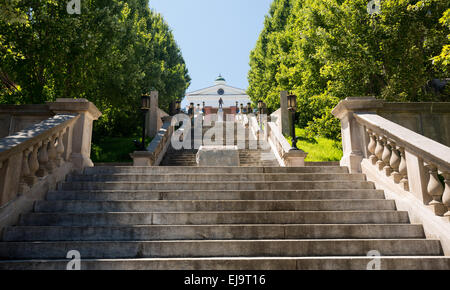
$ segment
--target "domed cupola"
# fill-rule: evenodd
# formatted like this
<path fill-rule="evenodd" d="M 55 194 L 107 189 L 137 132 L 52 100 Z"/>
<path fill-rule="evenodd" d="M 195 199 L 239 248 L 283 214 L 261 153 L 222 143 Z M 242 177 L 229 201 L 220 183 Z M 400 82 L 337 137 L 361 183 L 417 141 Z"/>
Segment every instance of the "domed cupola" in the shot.
<path fill-rule="evenodd" d="M 226 80 L 220 75 L 216 78 L 215 83 L 217 85 L 224 85 L 226 84 Z"/>

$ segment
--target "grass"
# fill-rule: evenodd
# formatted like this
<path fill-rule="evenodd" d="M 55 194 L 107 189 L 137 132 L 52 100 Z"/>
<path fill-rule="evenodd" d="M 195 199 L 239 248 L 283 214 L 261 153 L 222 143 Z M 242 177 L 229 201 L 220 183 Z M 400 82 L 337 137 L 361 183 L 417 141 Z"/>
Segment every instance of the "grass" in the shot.
<path fill-rule="evenodd" d="M 297 147 L 308 153 L 308 155 L 305 161 L 315 162 L 334 161 L 339 161 L 343 155 L 341 142 L 329 139 L 322 137 L 317 137 L 313 139 L 306 138 L 305 130 L 300 128 L 296 128 L 297 143 Z M 289 136 L 287 138 L 290 144 L 292 144 Z"/>
<path fill-rule="evenodd" d="M 109 163 L 113 162 L 118 163 L 122 163 L 133 162 L 129 154 L 137 150 L 132 140 L 140 140 L 140 138 L 134 137 L 104 137 L 97 140 L 93 141 L 92 145 L 91 154 L 91 158 L 94 163 Z M 146 143 L 146 147 L 150 143 L 151 139 L 147 138 Z"/>
<path fill-rule="evenodd" d="M 93 141 L 92 145 L 91 158 L 94 163 L 109 163 L 113 162 L 118 163 L 125 163 L 132 162 L 132 158 L 128 155 L 136 150 L 133 140 L 140 140 L 140 138 L 134 137 L 104 137 Z M 308 153 L 307 161 L 339 161 L 342 157 L 342 147 L 340 142 L 321 137 L 310 139 L 306 138 L 305 130 L 300 128 L 296 128 L 296 135 L 298 138 L 297 147 Z M 146 147 L 152 141 L 149 137 L 146 141 Z M 287 141 L 291 142 L 289 136 Z"/>

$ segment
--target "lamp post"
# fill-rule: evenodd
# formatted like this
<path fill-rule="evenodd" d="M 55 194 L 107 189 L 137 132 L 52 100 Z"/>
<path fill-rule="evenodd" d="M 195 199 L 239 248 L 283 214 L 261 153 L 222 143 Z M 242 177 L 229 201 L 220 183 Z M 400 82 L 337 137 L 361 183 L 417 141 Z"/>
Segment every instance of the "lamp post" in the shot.
<path fill-rule="evenodd" d="M 250 114 L 252 110 L 251 103 L 249 103 L 251 102 L 247 103 L 247 114 Z"/>
<path fill-rule="evenodd" d="M 203 100 L 202 105 L 202 113 L 205 114 L 205 103 Z"/>
<path fill-rule="evenodd" d="M 146 128 L 146 117 L 148 110 L 149 112 L 150 104 L 150 97 L 147 92 L 146 94 L 141 94 L 141 111 L 143 116 L 142 135 L 142 141 L 140 144 L 140 149 L 141 151 L 145 151 L 146 150 L 145 146 Z"/>
<path fill-rule="evenodd" d="M 176 108 L 176 114 L 179 114 L 180 112 L 181 106 L 181 102 L 180 101 L 176 101 L 175 110 Z"/>
<path fill-rule="evenodd" d="M 236 101 L 236 115 L 238 112 L 238 101 Z"/>
<path fill-rule="evenodd" d="M 295 134 L 295 115 L 297 107 L 297 96 L 291 93 L 287 98 L 288 100 L 288 109 L 291 113 L 292 122 L 291 123 L 291 132 L 292 142 L 292 146 L 291 150 L 298 150 L 297 145 L 296 146 L 297 140 Z"/>
<path fill-rule="evenodd" d="M 190 103 L 188 113 L 189 117 L 191 120 L 191 126 L 195 125 L 194 124 L 194 103 Z"/>
<path fill-rule="evenodd" d="M 262 100 L 259 100 L 258 103 L 257 107 L 258 107 L 259 116 L 259 120 L 260 126 L 262 126 L 261 121 L 262 123 L 262 119 L 263 107 L 264 105 L 262 104 L 264 104 Z"/>
<path fill-rule="evenodd" d="M 240 107 L 240 114 L 243 114 L 243 105 L 241 102 Z"/>
<path fill-rule="evenodd" d="M 194 103 L 190 103 L 189 107 L 188 112 L 189 117 L 192 118 L 194 114 Z"/>

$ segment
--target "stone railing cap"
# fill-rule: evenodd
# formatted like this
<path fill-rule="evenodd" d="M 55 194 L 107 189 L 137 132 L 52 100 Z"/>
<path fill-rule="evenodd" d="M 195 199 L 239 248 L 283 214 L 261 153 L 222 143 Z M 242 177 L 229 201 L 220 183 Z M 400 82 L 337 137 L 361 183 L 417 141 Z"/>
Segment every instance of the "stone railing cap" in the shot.
<path fill-rule="evenodd" d="M 377 99 L 373 97 L 349 97 L 344 100 L 339 102 L 339 104 L 332 110 L 332 114 L 336 117 L 340 119 L 345 116 L 345 113 L 358 111 L 363 112 L 371 112 L 383 107 L 384 101 Z"/>
<path fill-rule="evenodd" d="M 56 115 L 37 124 L 31 126 L 14 134 L 1 139 L 0 140 L 0 160 L 4 160 L 8 155 L 17 153 L 27 147 L 31 146 L 35 143 L 40 141 L 48 135 L 54 134 L 55 131 L 64 126 L 69 122 L 73 122 L 79 118 L 79 116 L 74 114 L 68 114 L 64 115 Z"/>
<path fill-rule="evenodd" d="M 91 115 L 94 120 L 97 120 L 102 114 L 94 104 L 86 99 L 75 99 L 63 98 L 59 98 L 54 102 L 46 102 L 50 110 L 56 113 L 78 113 L 87 112 Z"/>
<path fill-rule="evenodd" d="M 300 149 L 297 150 L 291 149 L 286 153 L 287 156 L 292 157 L 307 157 L 308 153 L 307 153 Z"/>
<path fill-rule="evenodd" d="M 444 167 L 446 170 L 450 170 L 450 148 L 444 145 L 419 134 L 386 119 L 374 113 L 356 113 L 356 119 L 368 128 L 382 134 L 395 141 L 399 145 L 421 157 L 427 162 L 432 162 Z"/>
<path fill-rule="evenodd" d="M 284 152 L 285 153 L 289 152 L 291 150 L 291 146 L 289 143 L 280 131 L 277 125 L 273 122 L 268 122 L 268 126 L 270 127 L 271 132 L 277 140 Z"/>

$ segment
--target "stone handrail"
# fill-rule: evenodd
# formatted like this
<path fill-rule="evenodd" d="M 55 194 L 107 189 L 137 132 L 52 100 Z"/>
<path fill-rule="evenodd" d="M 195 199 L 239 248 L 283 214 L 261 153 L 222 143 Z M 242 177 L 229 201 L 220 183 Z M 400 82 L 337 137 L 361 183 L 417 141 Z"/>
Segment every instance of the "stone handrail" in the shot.
<path fill-rule="evenodd" d="M 32 126 L 13 135 L 0 139 L 0 207 L 15 199 L 18 194 L 23 194 L 29 191 L 38 181 L 51 174 L 68 161 L 72 152 L 71 137 L 74 125 L 81 116 L 76 114 L 59 114 Z"/>
<path fill-rule="evenodd" d="M 366 139 L 370 142 L 364 142 L 364 148 L 367 148 L 366 155 L 374 166 L 384 173 L 387 177 L 391 177 L 394 182 L 401 185 L 405 191 L 410 191 L 423 201 L 424 204 L 431 206 L 436 215 L 441 216 L 450 216 L 450 148 L 401 126 L 394 123 L 374 113 L 362 113 L 354 112 L 355 119 L 366 131 Z M 443 175 L 445 182 L 445 187 L 439 179 L 438 172 Z"/>
<path fill-rule="evenodd" d="M 435 215 L 450 217 L 450 148 L 384 118 L 376 113 L 383 104 L 371 97 L 357 97 L 344 99 L 334 108 L 332 113 L 341 120 L 343 151 L 342 166 L 347 166 L 352 173 L 366 172 L 366 174 L 370 173 L 376 184 L 383 184 L 400 192 L 408 192 L 433 211 Z M 440 172 L 444 179 L 444 185 L 439 178 Z"/>
<path fill-rule="evenodd" d="M 273 122 L 267 122 L 266 128 L 268 141 L 281 166 L 286 167 L 301 167 L 305 166 L 305 161 L 304 161 L 308 154 L 302 150 L 293 150 L 291 146 L 281 132 L 278 126 Z"/>
<path fill-rule="evenodd" d="M 280 166 L 285 167 L 301 167 L 305 166 L 305 161 L 304 161 L 308 154 L 301 150 L 293 150 L 291 146 L 282 133 L 280 129 L 275 122 L 269 121 L 267 120 L 267 116 L 263 115 L 257 117 L 254 115 L 249 115 L 249 129 L 257 138 L 261 147 L 265 146 L 269 147 L 274 154 Z"/>
<path fill-rule="evenodd" d="M 24 105 L 20 106 L 0 105 L 0 111 L 4 112 L 12 108 L 16 118 L 10 122 L 8 136 L 0 140 L 0 232 L 4 227 L 17 224 L 20 214 L 30 212 L 33 208 L 35 201 L 44 199 L 49 190 L 55 190 L 60 182 L 64 181 L 67 175 L 75 171 L 94 165 L 90 158 L 93 121 L 100 117 L 101 113 L 94 104 L 85 99 L 73 99 L 59 98 L 54 102 L 49 102 L 44 105 Z"/>
<path fill-rule="evenodd" d="M 164 122 L 157 134 L 147 148 L 147 151 L 136 151 L 130 155 L 133 159 L 133 166 L 158 166 L 162 160 L 167 150 L 170 145 L 171 138 L 173 134 L 174 130 L 174 126 L 172 126 L 170 117 L 165 117 Z"/>
<path fill-rule="evenodd" d="M 251 136 L 256 140 L 257 140 L 257 136 L 259 131 L 259 126 L 258 121 L 255 115 L 251 115 L 248 119 L 249 133 L 250 131 L 253 135 Z"/>
<path fill-rule="evenodd" d="M 424 159 L 439 166 L 446 171 L 450 171 L 450 148 L 442 144 L 423 136 L 373 113 L 360 113 L 356 112 L 355 117 L 357 121 L 368 129 L 379 134 L 396 141 L 396 145 L 400 147 L 407 148 L 417 156 L 420 156 Z"/>

